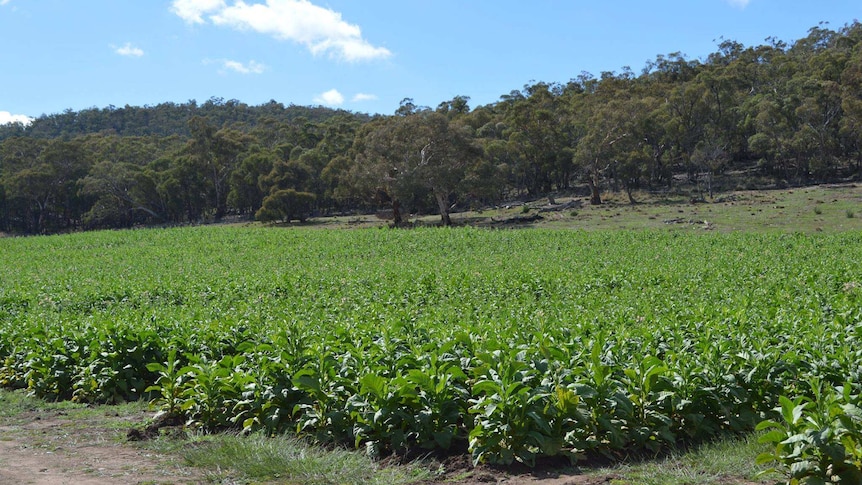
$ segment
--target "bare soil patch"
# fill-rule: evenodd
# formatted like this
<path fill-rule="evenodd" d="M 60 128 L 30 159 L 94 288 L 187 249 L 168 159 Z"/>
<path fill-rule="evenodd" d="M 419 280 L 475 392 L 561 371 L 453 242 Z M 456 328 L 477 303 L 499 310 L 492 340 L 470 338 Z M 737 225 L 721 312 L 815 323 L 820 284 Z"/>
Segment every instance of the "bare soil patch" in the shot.
<path fill-rule="evenodd" d="M 603 484 L 620 485 L 634 485 L 640 483 L 639 479 L 630 478 L 623 472 L 618 473 L 606 467 L 588 464 L 582 468 L 563 465 L 551 462 L 538 464 L 533 469 L 522 466 L 498 467 L 483 465 L 473 467 L 469 455 L 456 455 L 440 461 L 444 472 L 426 485 L 444 484 L 453 485 L 485 485 L 494 484 L 517 485 L 599 485 Z M 713 476 L 700 481 L 695 480 L 689 483 L 720 483 L 724 485 L 760 485 L 764 482 L 747 480 L 741 477 L 727 475 L 718 480 Z"/>
<path fill-rule="evenodd" d="M 428 483 L 435 484 L 474 485 L 502 484 L 513 485 L 593 485 L 609 483 L 620 477 L 615 474 L 583 474 L 570 467 L 562 468 L 555 466 L 544 466 L 540 465 L 533 469 L 518 466 L 507 468 L 496 467 L 485 465 L 473 466 L 469 455 L 455 455 L 444 459 L 441 463 L 444 472 L 433 481 Z"/>
<path fill-rule="evenodd" d="M 92 412 L 92 416 L 82 417 L 79 412 L 69 413 L 62 411 L 30 411 L 0 420 L 0 484 L 58 485 L 63 484 L 93 485 L 116 484 L 181 484 L 204 483 L 201 472 L 181 466 L 170 457 L 165 457 L 123 442 L 126 429 L 136 422 L 141 422 L 151 417 L 146 413 L 129 416 L 112 415 L 109 407 Z"/>

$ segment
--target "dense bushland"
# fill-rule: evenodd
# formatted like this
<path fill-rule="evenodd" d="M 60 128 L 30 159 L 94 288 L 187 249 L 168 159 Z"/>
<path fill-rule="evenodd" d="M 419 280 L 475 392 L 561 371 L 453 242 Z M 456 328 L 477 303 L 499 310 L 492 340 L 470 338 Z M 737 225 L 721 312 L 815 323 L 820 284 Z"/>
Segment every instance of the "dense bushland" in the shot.
<path fill-rule="evenodd" d="M 43 233 L 80 229 L 217 220 L 227 215 L 259 215 L 266 220 L 300 218 L 310 215 L 388 207 L 394 216 L 414 212 L 439 213 L 444 224 L 451 208 L 481 207 L 512 197 L 538 197 L 562 191 L 588 194 L 592 203 L 601 203 L 604 191 L 624 191 L 634 203 L 639 190 L 669 190 L 682 181 L 694 188 L 693 197 L 711 197 L 717 176 L 730 172 L 739 173 L 743 186 L 802 184 L 841 179 L 859 179 L 862 168 L 862 26 L 857 21 L 835 30 L 819 25 L 792 45 L 772 38 L 767 44 L 747 47 L 726 39 L 705 59 L 691 60 L 679 53 L 658 56 L 637 73 L 627 68 L 594 76 L 584 73 L 564 83 L 537 82 L 503 95 L 498 102 L 470 109 L 468 96 L 457 96 L 430 109 L 405 98 L 393 116 L 370 116 L 321 108 L 286 107 L 274 101 L 257 107 L 222 99 L 145 107 L 108 107 L 40 116 L 29 126 L 0 126 L 0 232 Z M 287 194 L 302 194 L 303 204 L 285 205 Z"/>

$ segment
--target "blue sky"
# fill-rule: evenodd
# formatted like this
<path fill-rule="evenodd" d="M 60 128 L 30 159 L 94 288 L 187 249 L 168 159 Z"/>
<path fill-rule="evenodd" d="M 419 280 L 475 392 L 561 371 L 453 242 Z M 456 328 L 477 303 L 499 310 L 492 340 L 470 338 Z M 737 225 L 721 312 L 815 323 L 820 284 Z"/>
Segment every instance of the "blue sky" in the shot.
<path fill-rule="evenodd" d="M 833 30 L 862 17 L 862 0 L 843 0 L 393 0 L 0 0 L 0 123 L 64 111 L 94 107 L 154 105 L 163 102 L 207 101 L 211 96 L 255 105 L 274 100 L 287 104 L 332 106 L 360 112 L 392 114 L 403 98 L 412 97 L 417 105 L 435 106 L 458 95 L 471 97 L 471 107 L 490 103 L 532 81 L 565 82 L 585 71 L 595 75 L 629 66 L 637 73 L 658 55 L 681 51 L 691 59 L 702 59 L 715 50 L 720 37 L 755 46 L 771 36 L 789 42 L 805 36 L 809 29 L 824 20 Z"/>

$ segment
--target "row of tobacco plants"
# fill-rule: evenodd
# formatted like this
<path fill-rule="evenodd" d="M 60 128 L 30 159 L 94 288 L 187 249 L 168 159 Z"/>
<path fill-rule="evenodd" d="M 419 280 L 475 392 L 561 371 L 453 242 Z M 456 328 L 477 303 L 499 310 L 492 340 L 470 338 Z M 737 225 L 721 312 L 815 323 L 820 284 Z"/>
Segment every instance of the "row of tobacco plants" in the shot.
<path fill-rule="evenodd" d="M 298 433 L 325 442 L 345 443 L 378 454 L 468 449 L 477 462 L 534 464 L 539 457 L 604 455 L 614 458 L 761 429 L 762 440 L 774 446 L 757 460 L 773 463 L 791 479 L 859 483 L 862 454 L 860 395 L 862 365 L 862 234 L 817 235 L 690 234 L 675 232 L 488 231 L 463 229 L 325 231 L 202 227 L 178 229 L 125 231 L 0 240 L 0 385 L 27 389 L 42 398 L 104 403 L 143 398 L 205 430 L 237 429 Z"/>

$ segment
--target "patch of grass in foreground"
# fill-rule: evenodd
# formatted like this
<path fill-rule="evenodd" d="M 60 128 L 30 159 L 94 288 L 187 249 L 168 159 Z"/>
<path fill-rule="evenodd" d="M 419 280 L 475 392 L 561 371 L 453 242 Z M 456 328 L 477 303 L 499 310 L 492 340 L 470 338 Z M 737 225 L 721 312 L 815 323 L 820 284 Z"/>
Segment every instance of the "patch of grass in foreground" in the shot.
<path fill-rule="evenodd" d="M 14 392 L 0 388 L 0 418 L 14 417 L 24 412 L 30 411 L 34 409 L 34 405 L 31 398 L 27 397 L 26 393 L 20 391 Z"/>
<path fill-rule="evenodd" d="M 258 434 L 247 437 L 226 434 L 191 436 L 191 442 L 166 439 L 157 440 L 153 445 L 168 453 L 181 455 L 189 465 L 209 470 L 209 479 L 215 482 L 236 481 L 240 483 L 319 484 L 407 484 L 434 480 L 434 463 L 416 463 L 404 466 L 382 467 L 360 452 L 339 449 L 329 450 L 313 445 L 291 436 L 268 437 Z M 662 485 L 775 483 L 782 478 L 776 473 L 757 478 L 758 473 L 767 467 L 755 465 L 755 457 L 769 446 L 757 442 L 759 435 L 753 434 L 745 437 L 731 437 L 686 451 L 679 451 L 666 458 L 621 464 L 613 467 L 581 471 L 595 477 L 608 477 L 608 483 L 616 485 Z"/>
<path fill-rule="evenodd" d="M 83 413 L 92 412 L 86 405 L 67 401 L 52 402 L 32 397 L 24 390 L 11 390 L 0 388 L 0 419 L 9 418 L 14 419 L 25 413 L 42 412 L 55 412 L 60 411 L 66 413 L 85 412 Z"/>
<path fill-rule="evenodd" d="M 161 440 L 155 446 L 182 447 L 172 451 L 180 453 L 189 465 L 211 470 L 211 479 L 222 482 L 225 477 L 244 480 L 260 480 L 273 483 L 320 485 L 333 484 L 408 484 L 432 478 L 431 473 L 420 464 L 389 467 L 382 467 L 367 456 L 359 452 L 338 449 L 330 450 L 307 444 L 301 440 L 290 436 L 267 437 L 258 433 L 247 437 L 227 434 L 192 436 L 191 443 Z"/>
<path fill-rule="evenodd" d="M 85 407 L 84 405 L 67 401 L 51 402 L 35 398 L 31 396 L 24 390 L 11 390 L 0 388 L 0 418 L 14 417 L 26 412 L 41 411 L 64 411 L 73 410 Z"/>
<path fill-rule="evenodd" d="M 26 390 L 12 390 L 0 388 L 0 419 L 20 417 L 24 413 L 39 413 L 62 412 L 71 418 L 82 419 L 97 419 L 104 416 L 113 417 L 134 416 L 148 410 L 149 404 L 145 401 L 135 401 L 113 405 L 77 403 L 72 401 L 48 401 L 31 396 Z M 112 423 L 108 418 L 103 424 L 109 427 L 127 427 L 129 423 L 125 422 Z"/>
<path fill-rule="evenodd" d="M 620 476 L 610 483 L 618 485 L 628 484 L 667 485 L 749 483 L 774 483 L 782 478 L 776 473 L 757 478 L 757 474 L 769 467 L 756 465 L 755 458 L 758 454 L 767 450 L 769 445 L 758 443 L 759 434 L 752 434 L 744 437 L 731 437 L 684 452 L 675 452 L 665 459 L 620 465 L 611 470 L 602 470 Z"/>

